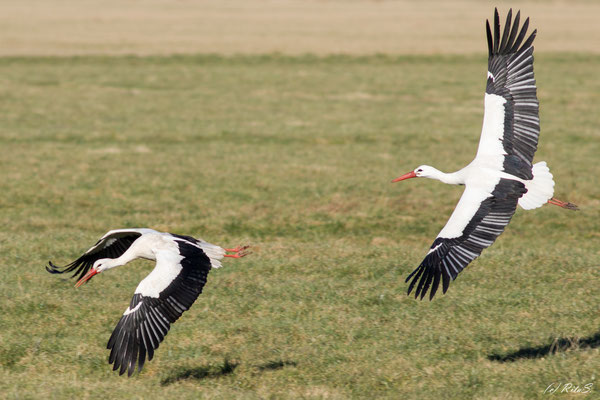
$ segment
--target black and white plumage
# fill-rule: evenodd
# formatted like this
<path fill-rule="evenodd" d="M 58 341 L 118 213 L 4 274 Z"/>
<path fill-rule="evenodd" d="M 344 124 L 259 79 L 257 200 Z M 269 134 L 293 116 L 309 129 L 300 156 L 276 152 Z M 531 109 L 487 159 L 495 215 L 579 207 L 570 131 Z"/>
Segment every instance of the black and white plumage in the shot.
<path fill-rule="evenodd" d="M 220 260 L 224 257 L 232 257 L 237 258 L 245 256 L 247 246 L 230 249 L 226 249 L 192 237 L 160 232 L 146 228 L 113 230 L 108 232 L 93 246 L 76 260 L 62 268 L 50 263 L 46 269 L 52 273 L 74 272 L 73 277 L 78 276 L 79 280 L 75 286 L 80 286 L 95 275 L 108 269 L 123 265 L 135 259 L 140 258 L 156 261 L 156 266 L 150 274 L 140 282 L 130 303 L 113 332 L 106 347 L 111 350 L 108 363 L 114 364 L 113 370 L 119 369 L 119 375 L 127 371 L 129 376 L 134 372 L 136 364 L 141 372 L 146 359 L 150 360 L 174 322 L 181 316 L 183 312 L 189 309 L 201 293 L 211 268 L 221 268 Z M 226 254 L 227 250 L 234 254 Z"/>
<path fill-rule="evenodd" d="M 508 13 L 502 34 L 497 10 L 495 10 L 493 34 L 488 21 L 486 27 L 489 53 L 484 118 L 481 136 L 476 156 L 471 163 L 459 171 L 447 174 L 425 164 L 392 181 L 396 182 L 417 177 L 436 179 L 449 184 L 465 185 L 465 190 L 449 220 L 434 242 L 422 263 L 407 277 L 406 282 L 411 281 L 408 290 L 408 295 L 416 286 L 415 297 L 423 298 L 429 289 L 432 300 L 441 282 L 445 294 L 451 281 L 504 231 L 519 205 L 526 210 L 537 208 L 547 203 L 555 204 L 568 209 L 578 209 L 575 205 L 553 199 L 554 185 L 553 177 L 545 162 L 532 163 L 540 132 L 539 117 L 539 107 L 533 70 L 533 41 L 536 35 L 536 30 L 526 38 L 529 19 L 519 28 L 520 12 L 512 20 L 512 10 Z"/>

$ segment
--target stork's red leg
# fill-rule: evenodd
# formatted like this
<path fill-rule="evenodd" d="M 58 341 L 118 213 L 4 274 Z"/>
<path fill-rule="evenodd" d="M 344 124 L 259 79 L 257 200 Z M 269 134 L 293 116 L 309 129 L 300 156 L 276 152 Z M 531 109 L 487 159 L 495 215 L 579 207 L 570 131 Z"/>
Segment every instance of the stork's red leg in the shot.
<path fill-rule="evenodd" d="M 225 254 L 224 257 L 239 258 L 243 257 L 251 253 L 252 252 L 246 251 L 244 251 L 250 247 L 251 246 L 246 245 L 244 246 L 237 246 L 236 248 L 230 249 L 225 248 L 224 250 L 229 251 L 227 252 L 232 252 L 235 254 Z"/>
<path fill-rule="evenodd" d="M 251 246 L 245 245 L 247 246 L 237 246 L 236 248 L 230 249 L 225 248 L 224 250 L 228 252 L 232 252 L 237 253 L 250 247 Z"/>
<path fill-rule="evenodd" d="M 564 202 L 560 200 L 553 198 L 552 198 L 547 202 L 550 204 L 556 205 L 566 209 L 577 211 L 575 210 L 579 210 L 578 206 L 572 203 L 568 202 Z"/>

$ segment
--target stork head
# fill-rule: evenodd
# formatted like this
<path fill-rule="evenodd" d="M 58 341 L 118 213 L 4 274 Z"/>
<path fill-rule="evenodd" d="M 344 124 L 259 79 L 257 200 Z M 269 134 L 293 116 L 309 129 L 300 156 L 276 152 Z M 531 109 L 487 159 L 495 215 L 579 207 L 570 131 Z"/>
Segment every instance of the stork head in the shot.
<path fill-rule="evenodd" d="M 114 259 L 109 258 L 105 258 L 103 259 L 99 259 L 95 261 L 92 268 L 98 271 L 96 272 L 98 273 L 102 272 L 105 270 L 112 268 Z"/>
<path fill-rule="evenodd" d="M 425 178 L 430 178 L 434 176 L 437 170 L 431 166 L 425 165 L 421 165 L 412 171 L 401 176 L 391 181 L 394 182 L 392 183 L 412 178 L 422 177 Z"/>
<path fill-rule="evenodd" d="M 105 258 L 103 259 L 99 259 L 95 261 L 92 267 L 74 286 L 79 287 L 89 280 L 95 275 L 111 267 L 112 259 Z"/>

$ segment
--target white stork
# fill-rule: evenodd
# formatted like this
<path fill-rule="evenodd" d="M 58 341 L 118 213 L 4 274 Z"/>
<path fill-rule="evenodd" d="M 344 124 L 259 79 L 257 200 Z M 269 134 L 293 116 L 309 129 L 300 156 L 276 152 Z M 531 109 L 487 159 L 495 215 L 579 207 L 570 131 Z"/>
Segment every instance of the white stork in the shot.
<path fill-rule="evenodd" d="M 527 210 L 537 208 L 548 203 L 576 211 L 577 205 L 553 199 L 554 187 L 553 177 L 545 162 L 532 163 L 540 131 L 538 112 L 539 108 L 533 69 L 533 42 L 536 30 L 525 40 L 529 19 L 525 21 L 519 33 L 520 12 L 512 19 L 512 8 L 508 13 L 502 36 L 500 32 L 499 14 L 496 8 L 494 18 L 494 32 L 493 37 L 488 20 L 486 26 L 489 54 L 483 125 L 477 154 L 470 164 L 455 173 L 444 173 L 428 165 L 423 165 L 393 180 L 395 182 L 417 177 L 436 179 L 448 184 L 465 185 L 465 190 L 448 222 L 438 235 L 421 264 L 407 277 L 406 282 L 413 278 L 408 289 L 409 295 L 418 281 L 414 298 L 423 298 L 430 288 L 430 301 L 435 294 L 441 279 L 443 284 L 443 293 L 447 291 L 450 280 L 454 280 L 458 274 L 500 235 L 511 219 L 518 205 Z"/>
<path fill-rule="evenodd" d="M 107 348 L 111 350 L 109 361 L 121 376 L 127 370 L 130 377 L 138 363 L 138 371 L 142 370 L 147 354 L 150 361 L 172 324 L 190 307 L 201 293 L 211 268 L 221 268 L 220 260 L 224 257 L 240 258 L 248 254 L 246 250 L 249 246 L 241 246 L 231 249 L 226 249 L 192 237 L 160 232 L 145 228 L 112 230 L 107 233 L 78 259 L 63 267 L 58 267 L 51 262 L 46 269 L 51 273 L 62 273 L 74 271 L 73 277 L 80 275 L 76 287 L 80 286 L 95 275 L 112 268 L 124 265 L 133 260 L 140 258 L 156 261 L 156 266 L 148 276 L 139 283 L 130 304 L 117 324 L 108 342 Z"/>

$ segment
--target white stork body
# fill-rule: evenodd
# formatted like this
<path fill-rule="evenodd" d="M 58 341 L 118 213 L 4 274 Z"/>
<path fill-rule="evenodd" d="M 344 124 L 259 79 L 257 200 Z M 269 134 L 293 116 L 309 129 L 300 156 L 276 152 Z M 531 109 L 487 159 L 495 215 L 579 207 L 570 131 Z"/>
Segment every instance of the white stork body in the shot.
<path fill-rule="evenodd" d="M 539 122 L 539 107 L 533 70 L 533 50 L 532 43 L 536 34 L 536 30 L 524 41 L 529 22 L 528 18 L 519 32 L 520 12 L 512 22 L 512 10 L 508 13 L 504 30 L 501 36 L 498 12 L 495 10 L 493 37 L 488 21 L 486 25 L 489 55 L 486 91 L 484 100 L 485 110 L 481 136 L 476 156 L 471 163 L 459 171 L 447 174 L 425 165 L 397 178 L 393 182 L 418 177 L 433 178 L 449 184 L 465 185 L 465 190 L 449 220 L 434 242 L 422 263 L 405 281 L 412 279 L 408 291 L 409 295 L 418 281 L 415 296 L 422 299 L 430 287 L 430 300 L 434 296 L 442 279 L 444 293 L 459 273 L 501 234 L 510 221 L 518 205 L 527 210 L 536 208 L 548 203 L 555 204 L 568 209 L 578 209 L 575 205 L 552 198 L 554 190 L 553 178 L 545 162 L 531 164 L 537 147 L 540 129 Z"/>
<path fill-rule="evenodd" d="M 73 276 L 80 276 L 76 286 L 80 286 L 95 275 L 108 269 L 123 265 L 135 259 L 140 258 L 156 261 L 156 266 L 148 276 L 139 283 L 129 307 L 125 311 L 113 332 L 107 346 L 111 351 L 108 363 L 114 363 L 113 370 L 120 369 L 120 375 L 127 371 L 129 376 L 134 372 L 136 364 L 141 372 L 147 353 L 149 361 L 170 328 L 170 324 L 176 321 L 184 311 L 188 310 L 200 294 L 205 284 L 210 269 L 222 267 L 220 261 L 223 257 L 242 257 L 249 253 L 244 251 L 248 246 L 226 249 L 192 237 L 160 232 L 146 228 L 111 230 L 79 258 L 61 269 L 50 262 L 46 269 L 52 273 L 74 272 Z M 227 250 L 235 254 L 226 254 Z"/>

